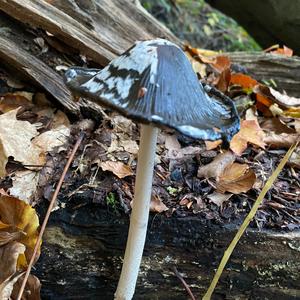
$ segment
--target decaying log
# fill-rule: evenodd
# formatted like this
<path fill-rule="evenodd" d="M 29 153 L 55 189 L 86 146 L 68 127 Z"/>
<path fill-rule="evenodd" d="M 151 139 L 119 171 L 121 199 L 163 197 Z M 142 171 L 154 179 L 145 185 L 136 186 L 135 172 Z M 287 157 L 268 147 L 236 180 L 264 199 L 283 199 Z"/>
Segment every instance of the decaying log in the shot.
<path fill-rule="evenodd" d="M 300 97 L 300 57 L 296 56 L 290 57 L 260 52 L 254 52 L 250 53 L 244 52 L 234 52 L 232 53 L 228 53 L 233 63 L 239 64 L 247 69 L 247 73 L 252 76 L 256 79 L 261 81 L 265 80 L 270 82 L 271 78 L 277 85 L 276 89 L 281 89 L 286 91 L 289 96 Z"/>
<path fill-rule="evenodd" d="M 105 300 L 112 299 L 120 273 L 121 261 L 125 247 L 128 225 L 128 218 L 111 213 L 105 208 L 96 208 L 93 204 L 74 210 L 67 208 L 52 214 L 52 224 L 48 229 L 44 241 L 42 256 L 36 266 L 37 270 L 35 274 L 39 276 L 43 284 L 42 291 L 42 299 L 101 299 Z M 150 219 L 146 246 L 136 292 L 134 299 L 179 299 L 189 299 L 182 285 L 174 273 L 173 266 L 177 268 L 183 275 L 197 299 L 201 299 L 211 280 L 217 266 L 224 252 L 237 230 L 236 225 L 219 226 L 206 224 L 196 216 L 190 218 L 166 217 L 162 215 L 152 215 Z M 248 229 L 247 233 L 243 236 L 223 274 L 212 299 L 299 299 L 300 283 L 300 232 L 277 232 Z"/>
<path fill-rule="evenodd" d="M 77 2 L 71 0 L 55 1 L 27 0 L 0 0 L 0 10 L 21 22 L 29 24 L 33 27 L 39 27 L 49 32 L 69 45 L 103 66 L 133 44 L 137 40 L 149 39 L 155 37 L 163 36 L 174 41 L 178 41 L 174 35 L 146 12 L 141 6 L 125 0 L 85 1 L 78 1 L 82 6 L 78 6 Z"/>
<path fill-rule="evenodd" d="M 23 49 L 8 37 L 4 35 L 0 35 L 0 56 L 3 61 L 4 62 L 19 72 L 24 76 L 36 82 L 39 86 L 43 88 L 48 92 L 60 103 L 70 112 L 77 115 L 79 114 L 79 106 L 72 100 L 72 96 L 70 92 L 65 85 L 60 75 L 58 74 L 40 60 Z"/>

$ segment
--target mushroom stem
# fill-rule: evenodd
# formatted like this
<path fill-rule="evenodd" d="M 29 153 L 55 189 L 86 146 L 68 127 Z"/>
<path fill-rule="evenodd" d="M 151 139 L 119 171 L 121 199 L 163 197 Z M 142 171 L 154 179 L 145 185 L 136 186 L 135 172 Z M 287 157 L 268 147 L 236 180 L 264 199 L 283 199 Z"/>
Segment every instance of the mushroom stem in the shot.
<path fill-rule="evenodd" d="M 141 125 L 141 134 L 138 159 L 135 188 L 135 192 L 127 242 L 121 274 L 115 296 L 115 300 L 129 300 L 133 297 L 144 247 L 147 230 L 150 203 L 152 187 L 153 171 L 154 167 L 155 153 L 157 139 L 158 129 L 150 125 Z"/>

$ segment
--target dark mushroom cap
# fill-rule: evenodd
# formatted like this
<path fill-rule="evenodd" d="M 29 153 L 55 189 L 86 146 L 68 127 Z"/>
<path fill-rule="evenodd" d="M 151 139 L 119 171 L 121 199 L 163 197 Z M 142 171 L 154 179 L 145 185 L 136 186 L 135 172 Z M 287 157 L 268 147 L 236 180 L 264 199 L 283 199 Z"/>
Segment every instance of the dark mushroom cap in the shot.
<path fill-rule="evenodd" d="M 211 98 L 207 95 L 194 72 L 190 63 L 182 50 L 176 45 L 164 39 L 151 40 L 138 42 L 119 57 L 113 60 L 103 70 L 86 69 L 78 67 L 70 68 L 65 74 L 65 80 L 70 89 L 75 93 L 88 98 L 100 105 L 109 107 L 128 117 L 143 123 L 152 123 L 173 128 L 184 134 L 193 138 L 213 140 L 217 139 L 230 140 L 239 129 L 239 119 L 235 108 L 231 100 L 223 101 Z"/>

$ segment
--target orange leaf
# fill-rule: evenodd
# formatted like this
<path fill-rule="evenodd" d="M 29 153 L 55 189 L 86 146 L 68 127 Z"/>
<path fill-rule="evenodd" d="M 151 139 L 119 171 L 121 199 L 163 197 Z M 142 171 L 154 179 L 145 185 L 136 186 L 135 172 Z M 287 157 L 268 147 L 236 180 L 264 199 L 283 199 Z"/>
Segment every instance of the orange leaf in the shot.
<path fill-rule="evenodd" d="M 259 84 L 258 83 L 256 80 L 249 76 L 241 73 L 234 73 L 236 74 L 231 74 L 231 78 L 230 83 L 232 85 L 238 85 L 248 92 L 251 92 L 255 85 Z"/>
<path fill-rule="evenodd" d="M 230 70 L 231 69 L 227 68 L 223 70 L 219 76 L 218 81 L 216 85 L 217 89 L 223 92 L 223 93 L 227 91 L 230 82 L 231 74 Z"/>
<path fill-rule="evenodd" d="M 262 148 L 264 148 L 265 145 L 264 140 L 265 135 L 263 131 L 256 120 L 243 120 L 241 123 L 241 128 L 239 132 L 233 137 L 230 143 L 230 149 L 235 153 L 240 156 L 247 147 L 248 143 L 254 144 Z"/>
<path fill-rule="evenodd" d="M 282 55 L 289 57 L 292 57 L 293 55 L 293 50 L 284 45 L 283 48 L 279 48 L 270 52 L 270 53 Z"/>
<path fill-rule="evenodd" d="M 210 63 L 212 67 L 216 70 L 221 73 L 222 72 L 226 70 L 226 69 L 230 69 L 231 63 L 231 62 L 228 56 L 222 55 L 220 55 L 215 57 L 215 61 L 212 63 Z"/>

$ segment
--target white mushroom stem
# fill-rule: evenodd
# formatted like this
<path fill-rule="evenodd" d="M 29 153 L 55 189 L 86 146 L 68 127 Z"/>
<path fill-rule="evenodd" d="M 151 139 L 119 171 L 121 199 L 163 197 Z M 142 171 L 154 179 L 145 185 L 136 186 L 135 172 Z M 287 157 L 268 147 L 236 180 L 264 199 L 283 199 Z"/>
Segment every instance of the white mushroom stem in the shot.
<path fill-rule="evenodd" d="M 133 297 L 144 247 L 147 230 L 152 187 L 153 171 L 154 167 L 155 153 L 157 139 L 158 129 L 149 125 L 142 125 L 141 128 L 140 147 L 139 145 L 137 172 L 136 175 L 135 192 L 127 242 L 124 260 L 120 277 L 115 297 L 116 300 L 129 300 Z"/>

